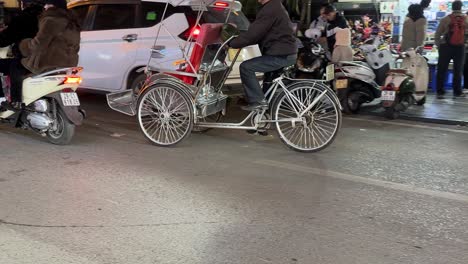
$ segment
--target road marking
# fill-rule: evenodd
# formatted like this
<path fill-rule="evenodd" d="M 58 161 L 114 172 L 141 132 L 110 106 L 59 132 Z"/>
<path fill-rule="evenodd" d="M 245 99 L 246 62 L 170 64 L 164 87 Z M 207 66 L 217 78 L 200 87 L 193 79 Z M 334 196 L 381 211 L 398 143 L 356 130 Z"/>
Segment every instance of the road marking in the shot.
<path fill-rule="evenodd" d="M 322 176 L 345 180 L 355 182 L 361 183 L 402 191 L 426 195 L 434 197 L 447 199 L 461 202 L 468 203 L 468 196 L 466 195 L 440 191 L 426 189 L 408 185 L 386 181 L 368 178 L 344 173 L 321 169 L 309 167 L 287 163 L 271 160 L 258 160 L 253 163 L 284 169 Z"/>
<path fill-rule="evenodd" d="M 425 125 L 413 124 L 405 123 L 390 121 L 386 121 L 376 120 L 363 118 L 349 117 L 344 118 L 347 120 L 354 120 L 370 122 L 389 125 L 396 125 L 409 127 L 416 128 L 420 128 L 436 130 L 441 131 L 451 132 L 455 133 L 468 134 L 468 130 L 465 130 L 440 127 L 436 127 Z"/>

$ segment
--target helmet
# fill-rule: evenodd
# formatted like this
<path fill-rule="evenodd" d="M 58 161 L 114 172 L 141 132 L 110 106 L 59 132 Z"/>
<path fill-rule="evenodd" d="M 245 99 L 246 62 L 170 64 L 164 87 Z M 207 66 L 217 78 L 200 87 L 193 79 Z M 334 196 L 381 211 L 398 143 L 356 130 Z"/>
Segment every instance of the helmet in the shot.
<path fill-rule="evenodd" d="M 317 40 L 321 37 L 322 33 L 320 29 L 314 28 L 310 28 L 312 29 L 309 29 L 305 31 L 305 35 L 306 37 L 311 39 L 313 40 Z"/>

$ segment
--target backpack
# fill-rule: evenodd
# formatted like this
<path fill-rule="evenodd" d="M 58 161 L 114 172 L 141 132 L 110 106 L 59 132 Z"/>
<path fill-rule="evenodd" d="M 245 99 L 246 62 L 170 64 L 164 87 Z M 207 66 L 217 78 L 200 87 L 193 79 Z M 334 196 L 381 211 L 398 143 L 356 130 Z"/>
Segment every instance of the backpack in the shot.
<path fill-rule="evenodd" d="M 465 23 L 466 18 L 465 15 L 459 16 L 461 15 L 457 15 L 451 14 L 450 17 L 449 31 L 448 33 L 447 40 L 448 44 L 455 46 L 463 46 L 465 43 Z"/>

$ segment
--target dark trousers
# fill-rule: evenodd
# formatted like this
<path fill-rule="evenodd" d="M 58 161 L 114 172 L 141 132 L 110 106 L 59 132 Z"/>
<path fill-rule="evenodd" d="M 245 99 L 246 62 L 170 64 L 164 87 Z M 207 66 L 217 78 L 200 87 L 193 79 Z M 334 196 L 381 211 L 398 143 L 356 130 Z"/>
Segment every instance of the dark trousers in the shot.
<path fill-rule="evenodd" d="M 264 94 L 256 77 L 256 73 L 265 73 L 275 71 L 287 66 L 294 65 L 296 61 L 297 55 L 293 54 L 294 55 L 280 56 L 272 56 L 266 55 L 254 58 L 243 62 L 240 66 L 240 74 L 242 83 L 246 94 L 246 98 L 249 103 L 259 102 L 265 99 Z"/>
<path fill-rule="evenodd" d="M 9 75 L 10 79 L 11 85 L 10 89 L 12 102 L 22 102 L 22 84 L 26 76 L 30 71 L 28 70 L 21 64 L 20 59 L 0 59 L 0 72 L 5 75 Z M 2 86 L 0 97 L 4 96 L 3 92 L 3 88 Z M 1 88 L 1 83 L 0 86 Z"/>
<path fill-rule="evenodd" d="M 468 56 L 465 52 L 464 72 L 464 89 L 468 89 Z M 464 51 L 467 52 L 467 50 Z"/>
<path fill-rule="evenodd" d="M 465 50 L 464 46 L 453 46 L 445 44 L 442 44 L 439 49 L 439 55 L 437 69 L 437 94 L 441 95 L 445 94 L 444 84 L 446 80 L 450 60 L 453 60 L 453 91 L 454 95 L 458 95 L 462 94 L 461 81 L 461 77 L 463 72 L 463 68 L 465 54 Z"/>

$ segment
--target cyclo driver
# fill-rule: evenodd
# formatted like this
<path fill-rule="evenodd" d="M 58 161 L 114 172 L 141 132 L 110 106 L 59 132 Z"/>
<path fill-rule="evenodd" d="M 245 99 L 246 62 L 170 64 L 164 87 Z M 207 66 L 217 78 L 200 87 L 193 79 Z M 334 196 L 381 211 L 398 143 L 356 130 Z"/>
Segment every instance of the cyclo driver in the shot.
<path fill-rule="evenodd" d="M 261 5 L 255 20 L 250 26 L 247 32 L 244 32 L 230 42 L 229 46 L 237 49 L 256 44 L 260 46 L 262 56 L 245 61 L 240 66 L 240 73 L 245 92 L 248 105 L 240 107 L 244 110 L 251 111 L 254 110 L 268 108 L 268 102 L 266 102 L 264 94 L 256 77 L 256 73 L 268 73 L 295 64 L 297 56 L 297 46 L 293 31 L 293 27 L 288 14 L 280 0 L 257 0 Z"/>

